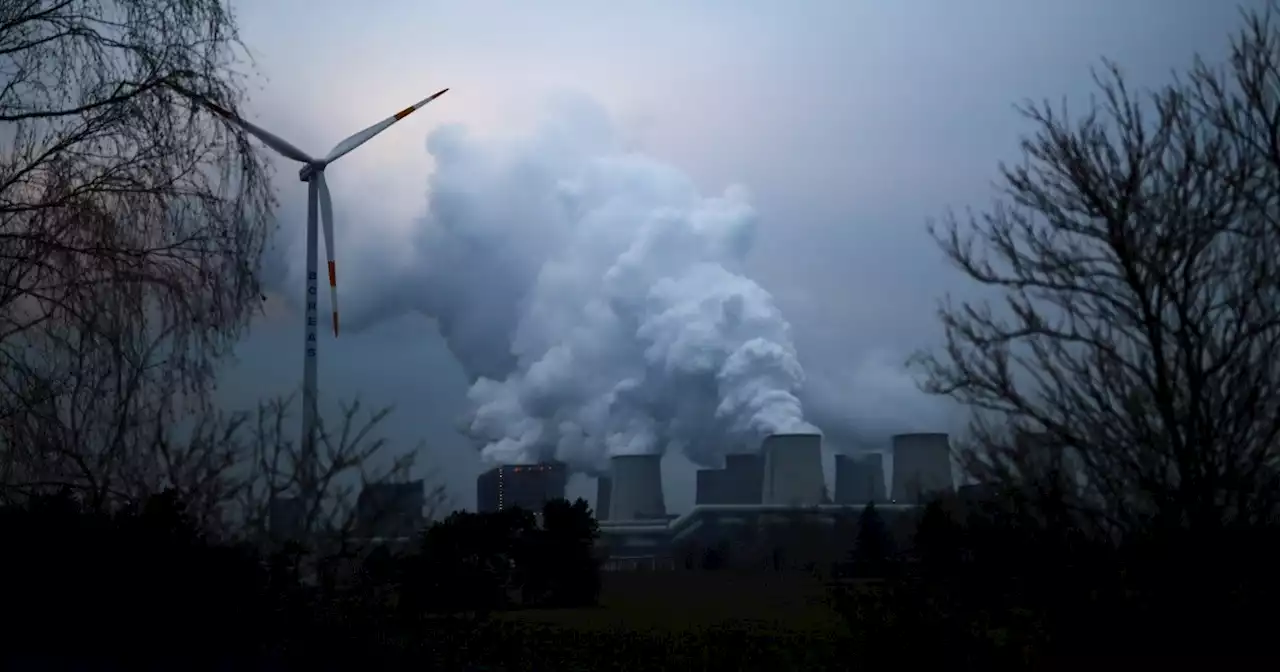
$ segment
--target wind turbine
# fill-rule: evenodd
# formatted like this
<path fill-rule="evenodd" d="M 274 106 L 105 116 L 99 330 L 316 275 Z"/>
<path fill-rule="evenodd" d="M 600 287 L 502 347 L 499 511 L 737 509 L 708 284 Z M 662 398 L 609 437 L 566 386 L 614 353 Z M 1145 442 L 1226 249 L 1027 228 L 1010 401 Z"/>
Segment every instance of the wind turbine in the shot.
<path fill-rule="evenodd" d="M 170 88 L 242 129 L 282 156 L 304 164 L 299 173 L 300 180 L 308 184 L 307 209 L 307 280 L 303 388 L 302 446 L 303 465 L 309 471 L 304 477 L 304 497 L 312 494 L 307 491 L 312 476 L 309 472 L 313 467 L 316 420 L 317 356 L 317 213 L 323 225 L 331 299 L 333 332 L 336 338 L 339 331 L 334 239 L 331 197 L 323 173 L 327 166 L 368 141 L 392 125 L 446 93 L 449 89 L 443 89 L 377 123 L 342 140 L 322 159 L 313 158 L 283 139 L 243 119 L 205 97 L 171 83 Z"/>

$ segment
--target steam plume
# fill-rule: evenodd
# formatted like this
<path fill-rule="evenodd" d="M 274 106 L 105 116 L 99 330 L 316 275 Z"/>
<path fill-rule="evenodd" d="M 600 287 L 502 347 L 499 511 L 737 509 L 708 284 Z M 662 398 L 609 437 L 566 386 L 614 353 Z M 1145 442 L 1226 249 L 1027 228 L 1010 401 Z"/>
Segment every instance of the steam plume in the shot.
<path fill-rule="evenodd" d="M 613 455 L 681 450 L 695 462 L 711 464 L 727 449 L 755 445 L 768 432 L 817 431 L 804 420 L 799 394 L 805 380 L 786 321 L 765 290 L 741 273 L 741 263 L 751 247 L 757 218 L 746 190 L 733 186 L 716 196 L 703 196 L 685 174 L 652 159 L 621 151 L 606 116 L 592 104 L 566 99 L 533 137 L 515 143 L 485 142 L 460 127 L 439 128 L 427 141 L 437 167 L 430 184 L 429 209 L 400 273 L 408 277 L 399 293 L 379 291 L 378 301 L 351 301 L 366 310 L 354 320 L 367 323 L 406 309 L 434 315 L 446 340 L 474 382 L 468 394 L 475 410 L 465 424 L 488 461 L 521 462 L 557 458 L 578 470 L 596 472 Z"/>

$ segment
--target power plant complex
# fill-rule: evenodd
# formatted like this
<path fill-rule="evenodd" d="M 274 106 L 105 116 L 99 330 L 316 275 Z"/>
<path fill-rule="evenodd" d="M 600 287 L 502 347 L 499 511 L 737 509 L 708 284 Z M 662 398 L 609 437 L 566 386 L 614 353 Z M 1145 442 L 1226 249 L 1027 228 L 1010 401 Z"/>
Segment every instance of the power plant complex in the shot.
<path fill-rule="evenodd" d="M 698 470 L 694 508 L 680 516 L 667 514 L 661 475 L 662 454 L 613 456 L 608 472 L 597 478 L 596 508 L 602 542 L 614 567 L 659 562 L 674 544 L 687 537 L 787 514 L 829 519 L 872 502 L 887 514 L 916 510 L 929 495 L 955 491 L 948 435 L 940 433 L 901 434 L 892 438 L 892 479 L 886 483 L 882 454 L 835 455 L 834 496 L 828 498 L 822 458 L 821 434 L 778 434 L 765 438 L 758 453 L 726 454 L 723 468 Z M 481 511 L 495 511 L 516 505 L 537 511 L 549 499 L 563 497 L 567 476 L 562 464 L 497 466 L 479 477 L 477 503 Z"/>

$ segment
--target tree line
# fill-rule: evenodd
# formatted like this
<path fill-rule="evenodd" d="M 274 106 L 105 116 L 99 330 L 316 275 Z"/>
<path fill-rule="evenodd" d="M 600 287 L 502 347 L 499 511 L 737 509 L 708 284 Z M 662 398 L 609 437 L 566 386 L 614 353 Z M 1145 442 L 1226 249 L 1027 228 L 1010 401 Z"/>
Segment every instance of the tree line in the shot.
<path fill-rule="evenodd" d="M 1280 596 L 1280 579 L 1273 570 L 1280 561 L 1280 520 L 1237 522 L 1210 531 L 1170 526 L 1154 516 L 1138 529 L 1120 534 L 1071 513 L 1072 501 L 1066 492 L 1033 491 L 1024 484 L 1016 488 L 991 488 L 974 497 L 940 496 L 893 523 L 874 506 L 820 523 L 801 515 L 763 525 L 720 530 L 676 549 L 675 571 L 760 571 L 807 572 L 824 581 L 829 605 L 848 625 L 850 655 L 869 660 L 890 658 L 904 662 L 962 661 L 974 665 L 1032 666 L 1079 659 L 1153 656 L 1270 659 L 1269 634 L 1278 623 L 1271 607 Z"/>
<path fill-rule="evenodd" d="M 401 547 L 350 540 L 340 548 L 325 549 L 296 541 L 270 545 L 214 538 L 189 514 L 178 493 L 171 489 L 110 512 L 91 506 L 71 490 L 0 508 L 0 536 L 11 550 L 3 577 L 7 613 L 21 616 L 7 630 L 7 656 L 52 651 L 103 660 L 125 660 L 160 641 L 168 650 L 193 652 L 195 661 L 258 661 L 297 650 L 320 656 L 375 646 L 379 639 L 399 633 L 408 639 L 448 633 L 451 621 L 473 622 L 501 609 L 582 607 L 595 604 L 599 589 L 595 522 L 584 501 L 549 501 L 539 514 L 517 509 L 489 514 L 457 512 L 432 523 Z"/>

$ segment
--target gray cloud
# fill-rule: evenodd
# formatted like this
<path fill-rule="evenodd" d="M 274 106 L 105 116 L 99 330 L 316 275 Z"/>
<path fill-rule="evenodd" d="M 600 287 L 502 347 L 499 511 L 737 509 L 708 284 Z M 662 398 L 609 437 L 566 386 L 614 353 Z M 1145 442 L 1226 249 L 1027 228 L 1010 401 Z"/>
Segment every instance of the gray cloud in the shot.
<path fill-rule="evenodd" d="M 1238 17 L 1231 3 L 1161 0 L 1012 3 L 1000 1 L 901 3 L 810 2 L 797 5 L 757 2 L 539 3 L 537 9 L 503 3 L 392 2 L 359 13 L 336 1 L 246 4 L 242 11 L 246 34 L 272 84 L 254 97 L 259 121 L 315 152 L 438 85 L 454 87 L 436 108 L 410 118 L 328 171 L 339 217 L 339 264 L 345 312 L 353 319 L 398 313 L 409 296 L 429 295 L 433 288 L 404 279 L 426 200 L 427 179 L 436 169 L 423 141 L 433 127 L 461 121 L 472 135 L 524 137 L 546 119 L 530 118 L 530 102 L 550 90 L 577 89 L 607 108 L 625 144 L 689 174 L 701 194 L 717 194 L 734 182 L 748 186 L 759 221 L 754 249 L 741 270 L 768 290 L 787 319 L 807 377 L 806 412 L 823 428 L 842 445 L 874 447 L 886 432 L 947 423 L 952 411 L 923 401 L 904 384 L 898 364 L 914 349 L 935 343 L 934 303 L 943 292 L 965 292 L 923 232 L 923 221 L 950 206 L 985 206 L 998 160 L 1014 158 L 1022 125 L 1010 106 L 1024 97 L 1065 97 L 1082 107 L 1089 92 L 1088 68 L 1102 55 L 1117 59 L 1139 83 L 1156 84 L 1198 51 L 1219 53 Z M 456 419 L 466 411 L 467 378 L 429 320 L 407 315 L 321 345 L 321 384 L 325 394 L 399 405 L 386 431 L 401 444 L 428 439 L 427 460 L 441 465 L 461 504 L 468 504 L 480 464 L 469 441 L 456 433 Z M 263 324 L 241 348 L 241 365 L 229 374 L 222 394 L 230 405 L 298 385 L 301 329 L 283 318 Z M 301 187 L 289 166 L 277 176 L 282 199 L 279 257 L 271 261 L 276 287 L 286 299 L 300 296 Z M 672 459 L 666 468 L 674 509 L 689 500 L 689 464 Z M 538 204 L 502 202 L 496 199 L 482 216 L 497 225 Z M 515 253 L 540 244 L 534 232 L 516 232 Z M 466 339 L 485 349 L 492 334 L 478 330 Z"/>

